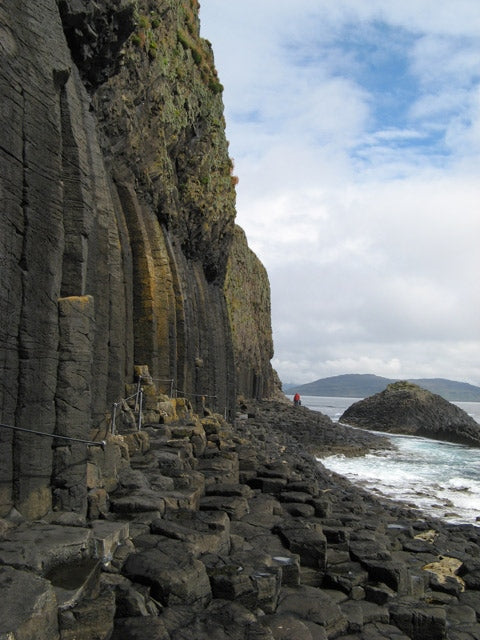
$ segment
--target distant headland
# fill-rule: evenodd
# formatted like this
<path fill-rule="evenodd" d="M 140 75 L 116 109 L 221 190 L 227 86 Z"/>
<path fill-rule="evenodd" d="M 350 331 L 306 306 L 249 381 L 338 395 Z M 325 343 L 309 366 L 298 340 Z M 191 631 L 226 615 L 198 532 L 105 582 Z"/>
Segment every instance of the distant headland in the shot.
<path fill-rule="evenodd" d="M 371 374 L 346 374 L 319 379 L 312 382 L 300 385 L 292 383 L 283 384 L 284 393 L 299 393 L 305 395 L 363 398 L 381 392 L 390 384 L 398 381 L 400 379 L 392 379 Z M 427 378 L 423 379 L 407 379 L 411 382 L 431 392 L 439 395 L 449 401 L 458 402 L 480 402 L 480 387 L 475 386 L 468 383 L 439 378 Z"/>

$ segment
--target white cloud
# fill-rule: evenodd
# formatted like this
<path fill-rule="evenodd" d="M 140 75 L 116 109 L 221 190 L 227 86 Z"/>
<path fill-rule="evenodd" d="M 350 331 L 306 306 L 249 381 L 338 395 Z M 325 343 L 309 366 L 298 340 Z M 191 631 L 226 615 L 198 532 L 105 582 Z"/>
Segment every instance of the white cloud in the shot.
<path fill-rule="evenodd" d="M 478 46 L 478 36 L 474 39 L 462 37 L 451 38 L 437 34 L 426 34 L 416 40 L 411 52 L 412 70 L 425 88 L 447 82 L 459 87 L 470 85 L 472 77 L 478 76 L 478 70 L 480 63 L 480 52 Z"/>
<path fill-rule="evenodd" d="M 239 182 L 237 193 L 238 223 L 245 228 L 250 245 L 267 267 L 271 281 L 275 355 L 274 364 L 283 380 L 303 382 L 340 373 L 374 373 L 395 377 L 448 377 L 480 384 L 480 291 L 477 282 L 480 271 L 479 161 L 480 155 L 480 14 L 476 0 L 414 0 L 336 0 L 269 0 L 228 3 L 223 0 L 203 0 L 201 18 L 213 45 L 225 94 L 227 129 Z"/>
<path fill-rule="evenodd" d="M 467 107 L 466 112 L 453 118 L 451 121 L 446 134 L 446 142 L 458 155 L 461 151 L 463 156 L 474 154 L 478 159 L 480 152 L 480 86 L 470 94 L 467 100 Z M 475 165 L 478 169 L 478 160 Z"/>

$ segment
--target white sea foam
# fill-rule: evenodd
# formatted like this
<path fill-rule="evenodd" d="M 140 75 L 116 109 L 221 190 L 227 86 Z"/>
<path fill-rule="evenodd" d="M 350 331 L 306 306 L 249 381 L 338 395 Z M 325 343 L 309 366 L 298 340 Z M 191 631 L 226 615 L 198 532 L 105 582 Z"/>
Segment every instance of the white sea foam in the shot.
<path fill-rule="evenodd" d="M 348 478 L 353 482 L 378 495 L 403 501 L 424 511 L 452 522 L 476 523 L 476 518 L 480 516 L 480 449 L 409 436 L 392 435 L 388 436 L 396 447 L 394 451 L 380 451 L 369 454 L 363 457 L 353 458 L 337 455 L 323 459 L 322 463 L 328 468 Z M 344 410 L 357 399 L 338 398 L 304 397 L 303 401 L 304 405 L 324 413 L 337 420 Z M 480 403 L 458 403 L 458 405 L 480 422 Z"/>

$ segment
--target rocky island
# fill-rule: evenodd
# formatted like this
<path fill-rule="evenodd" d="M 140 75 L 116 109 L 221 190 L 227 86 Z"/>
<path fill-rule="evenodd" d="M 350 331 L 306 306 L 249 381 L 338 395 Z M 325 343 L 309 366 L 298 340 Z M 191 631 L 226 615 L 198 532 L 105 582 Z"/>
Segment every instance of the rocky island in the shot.
<path fill-rule="evenodd" d="M 0 587 L 0 639 L 5 640 L 321 640 L 333 638 L 462 640 L 480 638 L 480 530 L 473 526 L 454 527 L 426 517 L 405 506 L 380 501 L 327 470 L 315 458 L 331 453 L 358 455 L 385 444 L 382 438 L 332 423 L 328 418 L 286 402 L 270 362 L 273 354 L 268 276 L 235 222 L 235 178 L 225 135 L 222 94 L 210 44 L 200 37 L 197 0 L 11 0 L 0 7 L 0 86 L 2 95 L 0 153 L 0 316 Z"/>
<path fill-rule="evenodd" d="M 444 441 L 480 447 L 480 425 L 463 410 L 440 396 L 407 381 L 398 381 L 388 385 L 384 391 L 354 403 L 341 416 L 340 421 L 353 426 L 384 432 L 422 436 Z"/>

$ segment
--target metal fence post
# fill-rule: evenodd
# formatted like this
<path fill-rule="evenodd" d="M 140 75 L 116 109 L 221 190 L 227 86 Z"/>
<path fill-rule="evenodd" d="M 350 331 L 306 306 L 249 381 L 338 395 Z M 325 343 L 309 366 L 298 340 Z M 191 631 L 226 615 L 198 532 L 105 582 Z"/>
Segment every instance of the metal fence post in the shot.
<path fill-rule="evenodd" d="M 137 385 L 136 398 L 134 411 L 136 411 L 138 410 L 139 402 L 139 398 L 141 391 L 141 379 L 142 379 L 141 375 L 139 375 Z"/>
<path fill-rule="evenodd" d="M 139 400 L 139 406 L 138 425 L 138 431 L 141 431 L 142 422 L 142 418 L 143 398 L 143 391 L 144 390 L 140 389 Z"/>
<path fill-rule="evenodd" d="M 118 404 L 119 403 L 113 403 L 112 415 L 112 419 L 111 430 L 112 435 L 115 435 L 116 431 L 116 412 Z"/>

